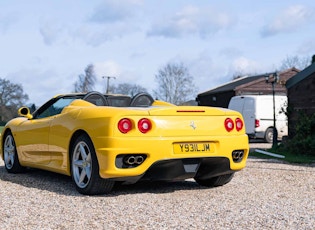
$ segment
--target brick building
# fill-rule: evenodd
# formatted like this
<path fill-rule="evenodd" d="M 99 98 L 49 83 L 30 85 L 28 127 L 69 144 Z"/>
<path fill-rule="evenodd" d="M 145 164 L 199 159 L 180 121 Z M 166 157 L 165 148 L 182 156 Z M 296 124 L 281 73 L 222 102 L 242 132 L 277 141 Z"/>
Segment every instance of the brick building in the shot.
<path fill-rule="evenodd" d="M 233 96 L 242 95 L 259 95 L 272 94 L 272 85 L 266 83 L 266 77 L 273 73 L 267 73 L 265 74 L 248 77 L 239 78 L 223 85 L 217 87 L 208 91 L 198 94 L 196 100 L 198 103 L 198 105 L 209 106 L 222 107 L 227 108 L 230 100 Z M 291 78 L 299 72 L 299 70 L 295 68 L 290 68 L 290 69 L 283 71 L 278 74 L 280 79 L 279 84 L 275 84 L 275 95 L 287 95 L 287 90 L 284 84 Z"/>
<path fill-rule="evenodd" d="M 289 115 L 288 119 L 289 135 L 290 137 L 294 136 L 295 132 L 295 126 L 301 112 L 305 113 L 307 115 L 311 115 L 315 113 L 315 63 L 314 63 L 303 70 L 287 81 L 286 85 L 288 93 L 288 103 Z"/>

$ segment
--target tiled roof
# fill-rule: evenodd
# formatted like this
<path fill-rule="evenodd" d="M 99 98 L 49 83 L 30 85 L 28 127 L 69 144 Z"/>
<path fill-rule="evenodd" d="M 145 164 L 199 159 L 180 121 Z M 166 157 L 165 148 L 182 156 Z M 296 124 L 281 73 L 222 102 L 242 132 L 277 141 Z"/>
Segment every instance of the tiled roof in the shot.
<path fill-rule="evenodd" d="M 238 86 L 254 81 L 258 79 L 263 78 L 267 75 L 270 75 L 270 73 L 265 73 L 267 74 L 253 76 L 249 77 L 244 77 L 236 79 L 223 85 L 217 87 L 205 92 L 198 94 L 199 97 L 199 95 L 203 96 L 206 95 L 220 92 L 224 92 L 233 90 Z"/>
<path fill-rule="evenodd" d="M 224 92 L 231 91 L 235 90 L 238 86 L 244 85 L 262 78 L 264 78 L 269 75 L 275 73 L 273 72 L 269 73 L 266 73 L 264 74 L 247 77 L 245 77 L 239 78 L 224 84 L 220 86 L 214 88 L 205 92 L 198 94 L 198 96 L 205 96 L 211 94 Z M 284 76 L 291 71 L 298 73 L 299 71 L 299 70 L 293 67 L 294 68 L 291 68 L 281 72 L 280 75 Z M 315 70 L 315 65 L 314 68 Z"/>
<path fill-rule="evenodd" d="M 286 87 L 289 88 L 290 88 L 299 82 L 306 78 L 314 73 L 315 73 L 315 63 L 312 64 L 291 78 L 286 82 Z"/>

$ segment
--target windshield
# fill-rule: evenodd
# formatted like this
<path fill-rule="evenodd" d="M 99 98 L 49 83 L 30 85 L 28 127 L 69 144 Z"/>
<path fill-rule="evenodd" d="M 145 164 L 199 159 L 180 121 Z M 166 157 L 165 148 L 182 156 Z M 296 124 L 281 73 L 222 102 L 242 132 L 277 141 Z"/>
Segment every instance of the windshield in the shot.
<path fill-rule="evenodd" d="M 48 117 L 56 115 L 61 113 L 64 107 L 68 106 L 73 100 L 81 98 L 80 96 L 60 96 L 62 97 L 58 97 L 54 98 L 47 102 L 37 110 L 33 113 L 33 118 L 35 119 Z"/>

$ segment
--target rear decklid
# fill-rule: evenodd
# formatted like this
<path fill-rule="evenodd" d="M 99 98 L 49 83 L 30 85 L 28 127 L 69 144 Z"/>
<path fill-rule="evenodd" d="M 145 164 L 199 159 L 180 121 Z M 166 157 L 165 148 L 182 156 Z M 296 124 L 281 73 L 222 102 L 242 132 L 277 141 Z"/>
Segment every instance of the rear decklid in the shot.
<path fill-rule="evenodd" d="M 138 115 L 134 114 L 126 117 L 130 119 L 136 128 L 127 134 L 138 136 L 143 134 L 136 129 L 138 122 L 144 118 L 148 118 L 152 123 L 152 128 L 149 132 L 145 134 L 147 136 L 171 137 L 172 136 L 213 136 L 230 135 L 245 134 L 244 129 L 237 132 L 235 128 L 228 132 L 225 127 L 225 122 L 228 117 L 233 121 L 235 127 L 235 120 L 242 118 L 241 114 L 238 112 L 222 108 L 191 106 L 169 106 L 165 107 L 154 107 L 146 108 L 149 115 Z"/>
<path fill-rule="evenodd" d="M 189 115 L 198 116 L 222 116 L 226 115 L 227 111 L 229 113 L 232 111 L 224 109 L 213 107 L 209 107 L 189 106 L 171 106 L 169 107 L 153 107 L 149 110 L 149 114 L 152 116 L 191 116 Z"/>

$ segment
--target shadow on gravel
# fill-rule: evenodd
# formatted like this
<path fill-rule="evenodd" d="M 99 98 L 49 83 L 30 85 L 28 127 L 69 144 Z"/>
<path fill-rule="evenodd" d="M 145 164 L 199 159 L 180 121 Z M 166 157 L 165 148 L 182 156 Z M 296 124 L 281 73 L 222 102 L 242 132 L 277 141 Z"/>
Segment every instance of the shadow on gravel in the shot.
<path fill-rule="evenodd" d="M 171 193 L 176 191 L 185 190 L 193 190 L 212 189 L 205 187 L 201 186 L 194 181 L 192 180 L 187 180 L 185 181 L 176 181 L 172 182 L 156 181 L 141 181 L 135 184 L 127 185 L 121 185 L 117 184 L 114 188 L 113 192 L 110 195 L 114 196 L 131 194 L 150 193 L 156 194 Z"/>
<path fill-rule="evenodd" d="M 311 168 L 311 169 L 315 168 L 315 163 L 307 164 L 291 163 L 284 161 L 276 159 L 270 159 L 260 158 L 253 156 L 249 156 L 248 159 L 248 161 L 250 161 L 254 163 L 267 163 L 271 165 L 271 166 L 274 165 L 279 164 L 291 166 L 296 166 L 306 168 Z M 281 169 L 274 168 L 270 168 L 271 169 L 277 170 L 294 171 L 306 171 L 304 170 L 298 170 L 290 168 L 291 169 L 287 169 L 279 168 Z M 261 167 L 257 167 L 252 165 L 248 165 L 247 163 L 247 168 L 263 168 Z M 266 168 L 266 169 L 270 169 L 268 168 Z"/>
<path fill-rule="evenodd" d="M 25 171 L 24 173 L 14 174 L 7 173 L 4 166 L 0 166 L 0 180 L 9 182 L 21 185 L 28 188 L 33 188 L 44 191 L 44 190 L 55 193 L 63 195 L 72 196 L 84 196 L 76 191 L 75 187 L 72 181 L 71 177 L 59 174 L 41 170 L 35 169 L 30 169 Z M 161 194 L 164 193 L 170 193 L 181 190 L 194 190 L 209 189 L 209 188 L 198 185 L 195 181 L 191 180 L 186 181 L 164 182 L 142 181 L 135 184 L 127 185 L 116 184 L 113 190 L 110 194 L 100 195 L 101 196 L 112 197 L 116 196 L 125 195 L 147 193 Z"/>
<path fill-rule="evenodd" d="M 46 190 L 52 192 L 68 195 L 78 195 L 72 182 L 71 178 L 67 176 L 46 171 L 39 170 L 35 169 L 29 169 L 24 171 L 26 172 L 16 174 L 12 174 L 7 172 L 4 166 L 0 166 L 0 180 L 9 182 L 21 185 L 25 187 L 33 188 L 41 190 Z"/>

